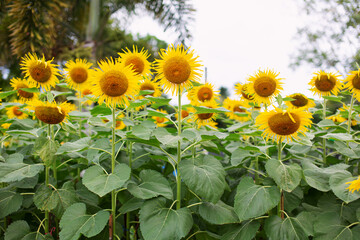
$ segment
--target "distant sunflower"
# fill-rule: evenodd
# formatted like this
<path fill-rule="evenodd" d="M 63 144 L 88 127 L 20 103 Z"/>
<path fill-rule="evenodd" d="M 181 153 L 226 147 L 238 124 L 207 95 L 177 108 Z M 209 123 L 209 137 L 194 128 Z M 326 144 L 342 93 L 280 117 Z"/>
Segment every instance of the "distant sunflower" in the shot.
<path fill-rule="evenodd" d="M 4 129 L 9 129 L 9 128 L 11 125 L 11 123 L 5 123 L 1 124 L 1 127 Z"/>
<path fill-rule="evenodd" d="M 13 118 L 22 119 L 26 119 L 28 116 L 28 114 L 24 113 L 20 107 L 18 106 L 12 106 L 7 108 L 6 109 L 6 113 L 9 119 L 15 119 Z"/>
<path fill-rule="evenodd" d="M 10 80 L 10 84 L 14 90 L 18 90 L 17 92 L 17 96 L 18 94 L 20 101 L 18 102 L 24 103 L 28 101 L 31 101 L 38 98 L 39 94 L 37 93 L 27 92 L 23 90 L 20 89 L 25 88 L 32 88 L 37 86 L 27 80 L 18 78 L 13 78 Z"/>
<path fill-rule="evenodd" d="M 347 88 L 350 92 L 354 94 L 355 98 L 359 101 L 360 101 L 360 68 L 356 71 L 351 71 L 344 81 L 344 88 Z"/>
<path fill-rule="evenodd" d="M 88 96 L 93 95 L 91 90 L 90 88 L 92 87 L 88 84 L 87 84 L 81 87 L 81 96 L 78 91 L 77 93 L 76 91 L 76 97 L 81 98 L 85 96 Z M 93 100 L 90 100 L 93 98 L 86 100 L 85 101 L 81 103 L 88 106 L 91 105 L 93 102 Z"/>
<path fill-rule="evenodd" d="M 311 121 L 312 115 L 308 112 L 301 109 L 291 109 L 284 111 L 279 108 L 276 109 L 268 112 L 264 112 L 259 115 L 256 119 L 256 124 L 260 130 L 264 130 L 262 135 L 267 140 L 271 137 L 274 141 L 278 142 L 284 139 L 288 140 L 298 139 L 298 133 L 304 133 L 307 131 L 307 127 L 311 125 Z"/>
<path fill-rule="evenodd" d="M 51 60 L 46 61 L 44 55 L 42 58 L 38 58 L 36 54 L 29 53 L 22 58 L 22 62 L 19 64 L 22 66 L 21 69 L 30 82 L 36 85 L 36 87 L 42 87 L 46 91 L 48 91 L 58 83 L 59 69 L 57 69 L 57 65 L 50 63 L 53 61 Z"/>
<path fill-rule="evenodd" d="M 93 64 L 86 61 L 88 60 L 82 59 L 76 59 L 75 62 L 71 60 L 70 60 L 65 64 L 64 73 L 65 71 L 66 80 L 65 80 L 68 84 L 70 88 L 77 90 L 81 87 L 88 83 L 88 81 L 87 81 L 90 77 L 91 70 L 90 69 L 92 65 Z"/>
<path fill-rule="evenodd" d="M 35 116 L 40 120 L 45 123 L 50 124 L 57 124 L 61 123 L 65 121 L 67 117 L 69 112 L 73 111 L 76 108 L 72 104 L 65 102 L 58 104 L 54 101 L 50 103 L 51 102 L 43 102 L 39 100 L 38 100 L 33 101 L 28 103 L 30 106 L 34 108 Z"/>
<path fill-rule="evenodd" d="M 199 57 L 194 57 L 194 50 L 190 51 L 189 49 L 184 49 L 183 45 L 175 47 L 170 45 L 167 50 L 162 49 L 159 54 L 162 59 L 155 60 L 155 70 L 157 71 L 160 82 L 164 87 L 165 91 L 171 90 L 173 95 L 175 91 L 177 96 L 179 89 L 181 93 L 185 87 L 187 90 L 192 84 L 191 80 L 197 82 L 201 76 L 199 67 L 202 66 L 197 59 Z"/>
<path fill-rule="evenodd" d="M 192 107 L 184 107 L 183 105 L 181 113 L 181 117 L 182 121 L 188 122 L 192 122 L 193 120 L 191 116 L 195 111 L 196 110 Z M 176 112 L 175 117 L 178 121 L 178 113 L 177 114 Z"/>
<path fill-rule="evenodd" d="M 214 88 L 214 86 L 210 83 L 204 83 L 206 84 L 194 87 L 189 91 L 187 96 L 191 103 L 192 104 L 196 106 L 200 105 L 205 102 L 209 102 L 219 100 L 219 91 L 215 91 Z"/>
<path fill-rule="evenodd" d="M 150 73 L 151 70 L 150 63 L 147 59 L 148 59 L 150 55 L 147 50 L 146 51 L 142 48 L 140 52 L 136 46 L 133 46 L 133 51 L 130 51 L 127 47 L 126 50 L 123 50 L 124 53 L 118 53 L 120 57 L 119 56 L 119 61 L 123 67 L 127 66 L 131 66 L 137 75 L 141 75 L 145 76 Z"/>
<path fill-rule="evenodd" d="M 271 70 L 266 70 L 264 71 L 258 70 L 255 74 L 254 76 L 249 76 L 251 77 L 247 80 L 249 81 L 249 85 L 247 85 L 247 90 L 249 95 L 253 97 L 255 102 L 259 104 L 263 103 L 269 105 L 273 100 L 280 92 L 280 90 L 283 90 L 282 86 L 282 82 L 280 80 L 283 78 L 278 78 L 279 74 Z"/>
<path fill-rule="evenodd" d="M 216 128 L 217 123 L 214 121 L 218 118 L 217 113 L 200 113 L 196 114 L 196 112 L 193 116 L 194 121 L 198 127 L 199 128 L 202 126 L 210 126 L 214 128 Z M 205 102 L 200 106 L 204 107 L 213 108 L 218 108 L 218 105 L 214 102 Z"/>
<path fill-rule="evenodd" d="M 235 94 L 239 95 L 243 99 L 246 101 L 251 102 L 254 100 L 254 97 L 248 93 L 248 87 L 249 83 L 247 82 L 243 84 L 239 83 L 235 85 Z"/>
<path fill-rule="evenodd" d="M 331 94 L 336 95 L 338 95 L 340 89 L 341 90 L 342 85 L 339 79 L 340 75 L 339 74 L 331 73 L 327 73 L 321 70 L 319 71 L 314 73 L 315 76 L 313 77 L 309 83 L 309 84 L 312 88 L 309 89 L 315 94 L 317 94 L 320 96 L 330 96 Z"/>
<path fill-rule="evenodd" d="M 239 121 L 246 121 L 250 120 L 250 113 L 247 111 L 246 106 L 247 106 L 245 102 L 244 104 L 244 101 L 237 100 L 233 100 L 229 98 L 228 98 L 224 100 L 223 104 L 224 108 L 228 109 L 231 112 L 226 112 L 227 117 Z M 246 116 L 240 116 L 235 113 L 244 113 L 249 114 Z"/>
<path fill-rule="evenodd" d="M 346 184 L 350 184 L 347 189 L 353 193 L 354 193 L 355 190 L 358 191 L 360 190 L 360 175 L 357 179 L 349 182 L 344 183 Z"/>
<path fill-rule="evenodd" d="M 295 93 L 288 96 L 286 96 L 294 99 L 296 100 L 289 101 L 285 101 L 285 103 L 288 107 L 293 109 L 302 108 L 306 109 L 311 108 L 316 106 L 315 102 L 304 95 L 300 93 Z"/>
<path fill-rule="evenodd" d="M 340 114 L 335 114 L 337 115 L 332 115 L 325 118 L 331 120 L 335 123 L 340 123 L 338 124 L 345 122 L 347 122 L 347 118 L 342 117 Z M 355 122 L 353 122 L 355 121 L 352 121 L 352 126 L 356 125 L 356 120 Z"/>
<path fill-rule="evenodd" d="M 144 79 L 140 81 L 140 85 L 139 90 L 142 91 L 148 90 L 150 91 L 154 91 L 151 93 L 139 96 L 140 99 L 144 98 L 145 96 L 160 97 L 162 92 L 162 89 L 159 83 L 155 81 L 151 80 L 150 79 L 149 77 L 145 77 Z"/>
<path fill-rule="evenodd" d="M 127 105 L 129 97 L 135 96 L 137 93 L 139 88 L 138 83 L 138 78 L 135 73 L 133 69 L 129 66 L 124 67 L 118 62 L 110 58 L 110 59 L 100 61 L 98 64 L 101 69 L 96 69 L 92 75 L 91 80 L 92 85 L 90 89 L 94 95 L 99 97 L 98 101 L 101 105 L 105 100 L 106 105 L 114 107 L 118 104 L 123 105 Z"/>
<path fill-rule="evenodd" d="M 165 122 L 169 121 L 166 119 L 168 118 L 156 116 L 153 116 L 152 118 L 155 122 L 158 127 L 164 127 L 168 125 Z M 156 110 L 161 113 L 168 114 L 165 110 L 159 109 L 161 110 Z"/>

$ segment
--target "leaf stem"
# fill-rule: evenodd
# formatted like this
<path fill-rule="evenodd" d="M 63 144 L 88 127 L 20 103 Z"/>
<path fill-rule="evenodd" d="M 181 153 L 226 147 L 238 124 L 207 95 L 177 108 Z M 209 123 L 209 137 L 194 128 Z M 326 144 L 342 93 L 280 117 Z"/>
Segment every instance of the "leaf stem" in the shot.
<path fill-rule="evenodd" d="M 116 138 L 115 134 L 116 124 L 116 115 L 115 117 L 116 108 L 114 105 L 112 108 L 112 140 L 111 144 L 112 148 L 111 161 L 111 171 L 113 174 L 115 167 L 115 144 Z M 112 217 L 110 220 L 112 221 L 111 226 L 112 224 L 112 235 L 115 236 L 116 234 L 115 224 L 116 220 L 115 215 L 116 217 L 116 194 L 115 190 L 112 190 L 111 195 L 111 201 Z"/>
<path fill-rule="evenodd" d="M 353 93 L 351 98 L 349 111 L 348 114 L 348 122 L 347 131 L 349 135 L 351 131 L 352 114 L 352 112 L 354 101 L 354 93 Z M 348 164 L 349 160 L 349 157 L 346 157 L 345 159 L 345 163 Z M 346 142 L 347 146 L 348 148 L 349 146 L 349 141 Z"/>
<path fill-rule="evenodd" d="M 278 216 L 282 218 L 283 220 L 284 218 L 284 212 L 283 214 L 284 206 L 284 200 L 283 191 L 280 187 L 280 202 L 278 204 Z M 282 138 L 280 137 L 278 144 L 278 159 L 281 163 L 282 151 Z"/>
<path fill-rule="evenodd" d="M 326 140 L 327 139 L 323 138 L 323 162 L 325 166 L 327 164 L 326 155 Z M 323 120 L 327 119 L 326 118 L 326 99 L 324 99 L 323 106 Z"/>

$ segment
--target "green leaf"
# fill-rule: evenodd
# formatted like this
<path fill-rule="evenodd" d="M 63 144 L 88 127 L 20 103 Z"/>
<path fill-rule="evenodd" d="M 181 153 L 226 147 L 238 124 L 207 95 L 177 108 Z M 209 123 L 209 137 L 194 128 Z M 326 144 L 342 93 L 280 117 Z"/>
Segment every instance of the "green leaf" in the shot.
<path fill-rule="evenodd" d="M 59 147 L 56 153 L 56 155 L 61 155 L 67 153 L 77 152 L 81 151 L 85 149 L 90 145 L 91 137 L 85 137 L 73 142 L 68 142 Z"/>
<path fill-rule="evenodd" d="M 129 106 L 126 108 L 130 109 L 139 107 L 144 105 L 148 103 L 149 101 L 147 99 L 143 99 L 141 100 L 137 100 L 131 101 Z"/>
<path fill-rule="evenodd" d="M 19 220 L 14 222 L 10 225 L 8 227 L 5 234 L 5 240 L 19 240 L 23 238 L 26 234 L 30 232 L 30 228 L 27 222 L 23 220 Z"/>
<path fill-rule="evenodd" d="M 132 211 L 139 209 L 143 205 L 145 201 L 143 199 L 139 199 L 134 197 L 132 198 L 131 198 L 120 207 L 119 212 L 121 214 L 125 214 Z"/>
<path fill-rule="evenodd" d="M 160 97 L 156 97 L 146 96 L 146 99 L 148 99 L 152 101 L 153 102 L 152 107 L 156 109 L 157 108 L 161 106 L 168 105 L 171 100 L 171 99 Z"/>
<path fill-rule="evenodd" d="M 4 218 L 4 217 L 9 215 L 19 210 L 22 204 L 23 198 L 20 194 L 15 192 L 4 189 L 0 189 L 0 218 Z"/>
<path fill-rule="evenodd" d="M 60 232 L 60 240 L 77 240 L 82 234 L 88 238 L 92 237 L 100 233 L 104 228 L 108 222 L 109 218 L 109 212 L 102 210 L 92 215 L 86 214 L 86 205 L 83 203 L 76 203 L 67 208 L 61 219 L 60 224 L 61 231 Z"/>
<path fill-rule="evenodd" d="M 352 141 L 353 139 L 351 134 L 345 133 L 329 133 L 327 134 L 321 137 L 323 137 L 323 138 L 336 140 L 343 141 Z"/>
<path fill-rule="evenodd" d="M 137 137 L 141 139 L 148 140 L 149 140 L 152 132 L 156 127 L 156 124 L 150 121 L 143 121 L 141 124 L 137 125 L 134 126 L 132 130 L 132 134 Z"/>
<path fill-rule="evenodd" d="M 239 220 L 232 206 L 227 205 L 220 200 L 215 204 L 207 202 L 203 202 L 199 207 L 199 213 L 201 217 L 207 221 L 212 224 L 220 224 L 218 225 L 224 224 L 235 223 L 239 222 Z"/>
<path fill-rule="evenodd" d="M 249 177 L 244 177 L 240 182 L 237 188 L 237 192 L 235 198 L 234 209 L 238 216 L 240 221 L 246 220 L 263 215 L 268 211 L 275 207 L 279 203 L 280 199 L 280 192 L 277 186 L 266 186 L 256 185 L 253 179 Z"/>
<path fill-rule="evenodd" d="M 274 179 L 277 185 L 282 189 L 288 192 L 290 192 L 296 188 L 299 184 L 301 180 L 302 176 L 302 171 L 301 167 L 297 164 L 295 163 L 288 165 L 287 165 L 280 161 L 276 159 L 272 159 L 268 160 L 265 166 L 266 170 L 270 177 Z"/>
<path fill-rule="evenodd" d="M 274 215 L 276 216 L 272 216 L 265 221 L 265 231 L 270 240 L 303 240 L 308 239 L 307 235 L 302 227 L 300 223 L 296 218 L 288 217 L 283 220 L 278 216 Z"/>
<path fill-rule="evenodd" d="M 224 234 L 221 238 L 221 240 L 251 240 L 255 238 L 256 233 L 260 227 L 260 223 L 259 222 L 251 221 L 247 221 L 240 224 L 234 225 L 233 227 L 228 230 L 226 234 Z"/>
<path fill-rule="evenodd" d="M 0 95 L 0 99 L 2 99 L 6 98 L 6 97 L 11 95 L 17 92 L 17 90 L 11 90 L 13 91 L 1 92 Z"/>
<path fill-rule="evenodd" d="M 163 177 L 163 175 L 156 171 L 148 169 L 147 169 L 140 171 L 140 179 L 143 181 L 138 185 L 134 183 L 129 183 L 127 186 L 128 191 L 134 196 L 141 199 L 148 199 L 162 195 L 163 196 L 169 199 L 173 199 L 173 193 L 169 183 L 165 177 Z"/>
<path fill-rule="evenodd" d="M 342 224 L 339 214 L 335 212 L 323 212 L 318 215 L 316 220 L 314 224 L 315 235 L 315 239 L 318 240 L 330 240 L 328 239 L 335 240 L 352 240 L 354 236 L 350 228 Z"/>
<path fill-rule="evenodd" d="M 210 155 L 205 155 L 195 159 L 186 159 L 182 160 L 179 164 L 179 170 L 183 180 L 188 187 L 197 194 L 203 198 L 207 201 L 215 203 L 220 199 L 225 189 L 226 184 L 225 179 L 226 174 L 224 169 L 219 160 Z"/>
<path fill-rule="evenodd" d="M 335 141 L 334 144 L 335 149 L 340 153 L 343 155 L 353 159 L 356 158 L 358 158 L 357 154 L 343 142 L 337 141 Z"/>
<path fill-rule="evenodd" d="M 310 236 L 314 236 L 314 226 L 315 216 L 314 214 L 310 212 L 303 211 L 299 213 L 296 218 L 297 219 L 299 223 L 302 227 L 307 235 Z"/>
<path fill-rule="evenodd" d="M 349 203 L 356 200 L 360 198 L 360 193 L 357 191 L 353 192 L 353 193 L 348 190 L 350 189 L 345 189 L 350 185 L 345 183 L 350 182 L 357 179 L 357 177 L 353 177 L 350 172 L 346 171 L 341 171 L 343 172 L 338 172 L 330 176 L 330 177 L 329 181 L 331 190 L 332 190 L 337 197 L 344 201 L 344 202 Z"/>
<path fill-rule="evenodd" d="M 323 96 L 323 98 L 328 100 L 342 103 L 342 98 L 344 97 L 340 96 Z"/>
<path fill-rule="evenodd" d="M 76 185 L 76 194 L 80 201 L 89 205 L 97 206 L 99 202 L 99 198 L 98 195 L 95 194 L 90 191 L 83 185 L 82 181 L 78 181 Z"/>
<path fill-rule="evenodd" d="M 192 106 L 195 108 L 196 112 L 195 114 L 212 113 L 221 113 L 230 112 L 230 111 L 222 107 L 218 108 L 210 108 L 202 106 L 203 107 L 197 106 Z"/>
<path fill-rule="evenodd" d="M 31 88 L 21 88 L 21 91 L 23 91 L 31 93 L 40 93 L 39 89 L 35 87 Z"/>
<path fill-rule="evenodd" d="M 333 127 L 334 127 L 338 126 L 334 123 L 335 122 L 329 119 L 326 119 L 321 121 L 317 124 L 320 128 Z"/>
<path fill-rule="evenodd" d="M 50 139 L 47 139 L 45 143 L 42 146 L 38 153 L 43 162 L 48 166 L 51 166 L 56 159 L 56 155 L 55 155 L 60 145 L 59 143 Z"/>
<path fill-rule="evenodd" d="M 170 133 L 164 128 L 158 128 L 153 131 L 153 134 L 160 142 L 168 147 L 177 147 L 178 143 L 178 142 L 180 139 L 180 137 L 176 135 L 175 136 Z"/>
<path fill-rule="evenodd" d="M 114 190 L 123 186 L 125 182 L 129 179 L 131 170 L 126 164 L 118 164 L 115 168 L 113 173 L 106 173 L 101 167 L 96 165 L 91 167 L 86 170 L 83 179 L 83 184 L 91 191 L 102 197 L 113 190 Z"/>
<path fill-rule="evenodd" d="M 186 236 L 189 232 L 193 225 L 193 220 L 191 215 L 191 211 L 187 208 L 181 208 L 176 210 L 166 207 L 166 200 L 163 198 L 157 198 L 145 202 L 140 211 L 140 228 L 143 236 L 145 240 L 179 240 Z"/>
<path fill-rule="evenodd" d="M 231 159 L 231 165 L 234 166 L 239 166 L 237 165 L 242 164 L 245 159 L 245 158 L 254 156 L 252 155 L 254 154 L 250 154 L 252 153 L 248 151 L 240 148 L 239 148 L 232 152 Z"/>
<path fill-rule="evenodd" d="M 107 107 L 105 106 L 107 105 L 98 105 L 94 107 L 90 110 L 90 112 L 92 116 L 96 116 L 101 114 L 102 115 L 111 115 L 112 113 L 111 109 Z"/>
<path fill-rule="evenodd" d="M 47 102 L 53 102 L 54 100 L 54 96 L 51 91 L 47 91 L 49 92 L 46 92 L 47 100 Z"/>
<path fill-rule="evenodd" d="M 66 182 L 61 189 L 54 189 L 49 187 L 42 184 L 35 193 L 34 198 L 34 203 L 39 210 L 46 211 L 50 211 L 56 215 L 60 219 L 66 209 L 70 206 L 78 201 L 72 182 Z"/>

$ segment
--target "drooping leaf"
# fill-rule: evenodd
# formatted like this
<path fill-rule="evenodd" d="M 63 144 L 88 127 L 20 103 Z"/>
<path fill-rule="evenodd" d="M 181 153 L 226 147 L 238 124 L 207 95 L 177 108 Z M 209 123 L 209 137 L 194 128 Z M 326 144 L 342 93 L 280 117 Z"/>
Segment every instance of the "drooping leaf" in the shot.
<path fill-rule="evenodd" d="M 161 195 L 169 199 L 173 199 L 173 193 L 169 183 L 165 177 L 158 172 L 149 169 L 145 169 L 140 172 L 140 179 L 143 181 L 138 185 L 134 183 L 129 183 L 127 186 L 129 192 L 134 196 L 141 199 L 149 199 Z"/>
<path fill-rule="evenodd" d="M 4 218 L 6 216 L 19 210 L 22 204 L 23 198 L 23 196 L 19 194 L 19 193 L 4 189 L 0 189 L 0 218 Z"/>
<path fill-rule="evenodd" d="M 140 228 L 142 233 L 145 240 L 179 240 L 186 236 L 192 227 L 193 221 L 190 210 L 187 208 L 181 208 L 177 210 L 171 209 L 166 206 L 166 202 L 165 198 L 157 198 L 145 202 L 140 211 Z"/>
<path fill-rule="evenodd" d="M 212 224 L 224 224 L 235 223 L 239 222 L 239 220 L 232 206 L 227 205 L 221 201 L 219 201 L 215 204 L 207 202 L 203 202 L 199 207 L 199 213 L 201 217 L 207 221 Z"/>
<path fill-rule="evenodd" d="M 200 196 L 204 198 L 204 200 L 215 203 L 219 200 L 222 195 L 224 191 L 226 186 L 225 177 L 225 171 L 223 167 L 219 161 L 215 158 L 210 155 L 206 155 L 195 159 L 186 159 L 181 161 L 179 165 L 179 170 L 182 178 L 186 185 L 193 191 Z"/>
<path fill-rule="evenodd" d="M 153 131 L 153 134 L 160 142 L 168 147 L 177 147 L 178 143 L 178 142 L 180 139 L 180 137 L 176 135 L 175 136 L 170 133 L 164 128 L 158 128 Z"/>
<path fill-rule="evenodd" d="M 90 137 L 85 137 L 73 142 L 68 142 L 59 147 L 56 153 L 56 155 L 61 155 L 66 153 L 70 153 L 83 150 L 89 146 L 91 139 Z"/>
<path fill-rule="evenodd" d="M 238 216 L 240 221 L 246 220 L 263 215 L 265 213 L 276 206 L 280 200 L 280 190 L 275 186 L 266 186 L 256 185 L 253 179 L 249 177 L 244 177 L 240 182 L 237 188 L 237 192 L 235 198 L 234 209 Z"/>
<path fill-rule="evenodd" d="M 110 214 L 106 211 L 102 210 L 92 215 L 86 213 L 86 205 L 83 203 L 75 203 L 66 209 L 61 219 L 60 224 L 61 231 L 60 232 L 60 239 L 65 240 L 76 240 L 82 235 L 88 238 L 92 237 L 100 233 L 104 228 L 108 222 Z"/>
<path fill-rule="evenodd" d="M 228 232 L 221 237 L 221 240 L 253 240 L 260 226 L 260 223 L 255 221 L 246 221 L 241 224 L 237 224 L 232 227 Z"/>
<path fill-rule="evenodd" d="M 83 184 L 91 191 L 102 197 L 113 190 L 122 187 L 125 182 L 129 179 L 131 170 L 126 164 L 118 164 L 115 168 L 113 173 L 106 173 L 101 167 L 96 165 L 91 167 L 86 170 L 83 179 Z"/>

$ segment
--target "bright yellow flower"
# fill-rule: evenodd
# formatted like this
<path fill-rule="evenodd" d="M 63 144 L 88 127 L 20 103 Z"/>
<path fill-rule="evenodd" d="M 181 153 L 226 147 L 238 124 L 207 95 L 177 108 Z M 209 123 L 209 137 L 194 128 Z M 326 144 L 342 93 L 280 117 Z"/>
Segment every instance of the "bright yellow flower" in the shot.
<path fill-rule="evenodd" d="M 158 127 L 164 127 L 168 125 L 165 122 L 169 121 L 166 119 L 168 118 L 163 117 L 153 116 L 152 118 L 155 122 Z M 159 109 L 161 110 L 156 110 L 161 113 L 168 114 L 165 110 Z"/>
<path fill-rule="evenodd" d="M 247 82 L 243 84 L 239 83 L 235 85 L 235 94 L 236 94 L 242 97 L 240 98 L 245 101 L 247 103 L 252 102 L 254 101 L 254 97 L 248 93 L 248 88 L 249 82 Z"/>
<path fill-rule="evenodd" d="M 263 71 L 259 70 L 255 74 L 248 79 L 249 83 L 247 86 L 247 90 L 248 94 L 254 98 L 254 102 L 259 104 L 263 103 L 269 105 L 273 100 L 280 92 L 280 90 L 283 90 L 282 85 L 283 83 L 281 82 L 282 78 L 278 78 L 279 73 L 277 73 L 271 70 L 267 70 Z"/>
<path fill-rule="evenodd" d="M 339 91 L 341 90 L 342 84 L 339 79 L 340 75 L 335 73 L 327 73 L 321 70 L 319 71 L 314 73 L 314 76 L 309 83 L 311 87 L 310 89 L 314 94 L 318 94 L 320 96 L 330 96 L 331 94 L 336 95 L 338 95 Z"/>
<path fill-rule="evenodd" d="M 279 108 L 275 108 L 275 110 L 270 111 L 261 113 L 256 119 L 256 124 L 260 130 L 264 130 L 262 136 L 266 138 L 267 141 L 270 138 L 277 142 L 281 141 L 285 139 L 288 141 L 294 139 L 298 139 L 298 133 L 304 133 L 308 130 L 307 127 L 311 125 L 312 121 L 311 122 L 312 115 L 308 112 L 301 109 L 289 109 L 285 111 Z"/>
<path fill-rule="evenodd" d="M 66 78 L 66 82 L 68 83 L 69 87 L 75 90 L 79 90 L 79 87 L 82 91 L 82 87 L 87 84 L 88 84 L 88 79 L 90 79 L 92 63 L 87 62 L 87 60 L 80 59 L 76 59 L 75 62 L 71 60 L 66 63 L 65 66 L 64 70 Z"/>
<path fill-rule="evenodd" d="M 6 113 L 9 119 L 12 119 L 16 118 L 21 119 L 26 119 L 28 116 L 28 114 L 24 113 L 20 107 L 16 105 L 16 106 L 7 107 L 6 109 Z"/>
<path fill-rule="evenodd" d="M 348 182 L 346 182 L 346 184 L 350 184 L 347 189 L 353 193 L 354 193 L 355 190 L 358 191 L 360 190 L 360 177 L 359 175 L 358 179 Z"/>
<path fill-rule="evenodd" d="M 140 89 L 138 90 L 142 91 L 149 90 L 154 92 L 147 94 L 139 96 L 139 99 L 143 99 L 145 96 L 160 97 L 162 92 L 162 89 L 159 83 L 154 80 L 152 80 L 147 76 L 145 77 L 140 82 Z"/>
<path fill-rule="evenodd" d="M 59 76 L 59 69 L 57 69 L 57 65 L 50 63 L 53 61 L 51 60 L 46 61 L 44 55 L 42 58 L 38 58 L 36 54 L 29 53 L 22 58 L 22 62 L 19 64 L 22 66 L 21 69 L 25 75 L 26 78 L 37 87 L 42 87 L 46 91 L 50 91 L 51 87 L 55 87 L 59 80 L 58 80 L 57 76 Z"/>
<path fill-rule="evenodd" d="M 302 108 L 306 109 L 311 108 L 316 106 L 315 102 L 304 95 L 300 93 L 295 93 L 288 96 L 286 96 L 294 99 L 296 100 L 290 101 L 285 101 L 285 103 L 289 108 L 293 109 Z"/>
<path fill-rule="evenodd" d="M 80 98 L 84 98 L 82 97 L 92 95 L 91 86 L 88 84 L 87 84 L 81 87 L 81 96 L 78 91 L 77 93 L 76 91 L 76 97 Z M 90 106 L 93 102 L 93 100 L 89 99 L 82 102 L 82 104 Z"/>
<path fill-rule="evenodd" d="M 11 125 L 11 123 L 4 123 L 0 126 L 5 129 L 9 129 L 9 128 Z"/>
<path fill-rule="evenodd" d="M 213 102 L 217 100 L 219 100 L 219 91 L 215 91 L 214 88 L 214 86 L 210 83 L 206 83 L 203 85 L 197 86 L 192 88 L 188 93 L 187 96 L 193 105 L 198 106 L 205 102 Z"/>
<path fill-rule="evenodd" d="M 123 67 L 130 66 L 131 66 L 137 75 L 141 75 L 145 76 L 150 73 L 151 69 L 149 61 L 146 59 L 148 59 L 150 55 L 147 50 L 141 49 L 140 53 L 137 47 L 133 45 L 133 49 L 132 53 L 127 47 L 126 50 L 123 50 L 124 53 L 118 53 L 120 56 L 118 60 L 121 64 Z"/>
<path fill-rule="evenodd" d="M 250 120 L 250 112 L 248 112 L 246 108 L 247 106 L 247 104 L 243 101 L 237 100 L 233 100 L 229 98 L 226 98 L 223 103 L 223 107 L 229 110 L 231 112 L 226 112 L 227 117 L 228 117 L 235 120 L 244 122 Z M 247 116 L 239 116 L 235 113 L 245 113 L 249 115 Z"/>
<path fill-rule="evenodd" d="M 183 45 L 180 45 L 175 48 L 172 44 L 167 50 L 162 49 L 159 54 L 162 59 L 155 60 L 155 69 L 157 72 L 161 84 L 164 85 L 164 89 L 166 92 L 170 90 L 177 95 L 179 91 L 182 93 L 185 87 L 187 90 L 192 84 L 191 80 L 197 82 L 201 76 L 199 67 L 202 66 L 197 59 L 199 57 L 194 57 L 194 50 L 190 51 L 189 49 L 184 49 Z"/>
<path fill-rule="evenodd" d="M 344 88 L 347 88 L 350 92 L 354 94 L 355 98 L 359 101 L 360 101 L 360 68 L 356 71 L 351 71 L 349 75 L 344 80 Z"/>
<path fill-rule="evenodd" d="M 57 124 L 61 123 L 67 119 L 68 113 L 74 110 L 75 108 L 76 107 L 72 104 L 65 102 L 58 104 L 54 101 L 50 103 L 51 102 L 43 102 L 39 100 L 34 101 L 27 103 L 32 107 L 34 108 L 35 116 L 40 120 L 45 123 L 50 124 Z"/>
<path fill-rule="evenodd" d="M 19 97 L 19 101 L 20 103 L 24 103 L 28 101 L 31 101 L 37 99 L 39 95 L 38 93 L 35 93 L 27 92 L 20 89 L 24 88 L 32 88 L 37 86 L 27 80 L 18 78 L 13 78 L 10 80 L 10 84 L 14 90 L 18 90 L 17 93 L 17 94 Z"/>
<path fill-rule="evenodd" d="M 199 128 L 202 126 L 209 126 L 214 128 L 218 128 L 215 126 L 218 124 L 214 121 L 217 119 L 218 115 L 217 113 L 201 113 L 197 114 L 195 113 L 193 117 L 194 120 L 193 121 L 197 124 L 195 125 Z M 199 106 L 203 107 L 214 108 L 218 108 L 218 105 L 214 102 L 205 102 L 201 105 Z"/>

